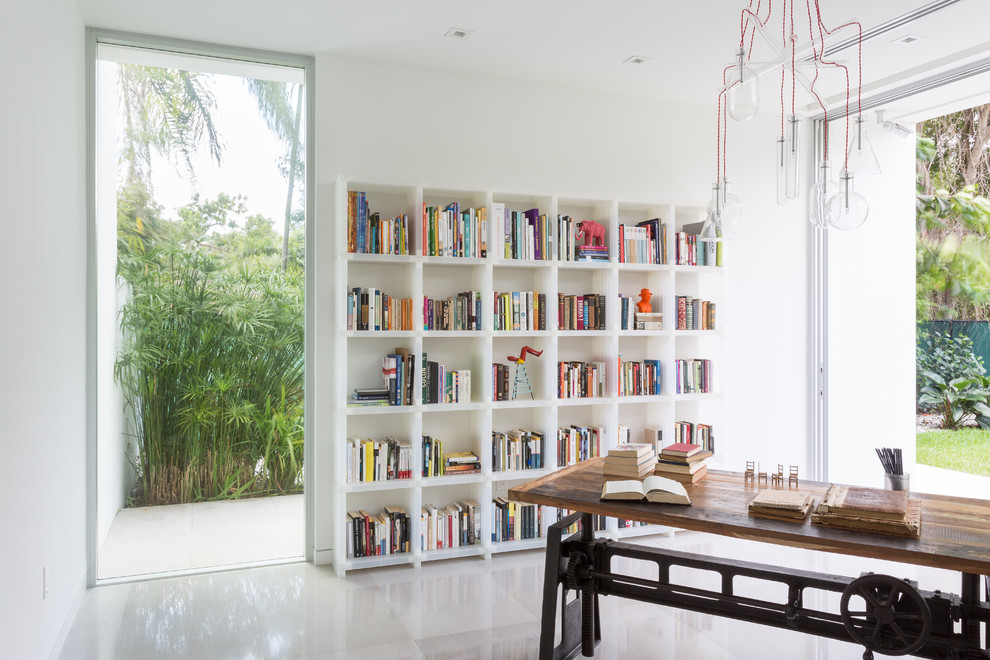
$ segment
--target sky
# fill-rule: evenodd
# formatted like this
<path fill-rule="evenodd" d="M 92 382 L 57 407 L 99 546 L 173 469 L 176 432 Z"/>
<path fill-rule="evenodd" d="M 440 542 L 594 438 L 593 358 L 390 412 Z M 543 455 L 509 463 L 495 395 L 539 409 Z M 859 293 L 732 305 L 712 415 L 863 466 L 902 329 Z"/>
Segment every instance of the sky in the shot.
<path fill-rule="evenodd" d="M 194 192 L 198 192 L 202 200 L 215 198 L 220 191 L 232 195 L 240 194 L 246 197 L 247 216 L 259 213 L 274 221 L 276 229 L 281 234 L 288 183 L 278 170 L 278 161 L 284 156 L 284 148 L 281 142 L 269 129 L 259 112 L 256 100 L 249 92 L 244 77 L 220 74 L 202 74 L 213 78 L 216 102 L 215 121 L 224 145 L 221 166 L 211 159 L 207 145 L 203 144 L 192 160 L 196 178 L 195 185 L 190 179 L 184 165 L 178 169 L 162 155 L 152 153 L 152 183 L 156 201 L 164 207 L 165 218 L 177 218 L 176 209 L 189 203 Z M 294 208 L 299 208 L 298 181 L 294 193 Z"/>

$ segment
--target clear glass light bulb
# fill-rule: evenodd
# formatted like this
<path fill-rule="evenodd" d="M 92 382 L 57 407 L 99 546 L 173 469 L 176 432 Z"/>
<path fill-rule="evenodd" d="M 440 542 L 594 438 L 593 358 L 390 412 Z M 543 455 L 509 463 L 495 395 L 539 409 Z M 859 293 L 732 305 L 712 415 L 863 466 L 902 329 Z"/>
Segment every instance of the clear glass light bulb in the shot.
<path fill-rule="evenodd" d="M 777 186 L 777 201 L 778 205 L 784 205 L 789 201 L 786 194 L 786 151 L 785 136 L 782 135 L 777 138 L 777 143 L 775 159 L 775 166 Z"/>
<path fill-rule="evenodd" d="M 786 196 L 788 200 L 796 198 L 800 190 L 800 139 L 799 133 L 800 119 L 797 115 L 788 115 L 785 127 L 786 187 Z"/>
<path fill-rule="evenodd" d="M 742 217 L 743 207 L 741 199 L 737 196 L 728 192 L 729 179 L 723 177 L 720 182 L 721 190 L 721 195 L 720 199 L 721 203 L 721 222 L 723 226 L 735 226 Z"/>
<path fill-rule="evenodd" d="M 746 65 L 744 48 L 739 48 L 736 53 L 736 65 L 732 70 L 727 93 L 726 104 L 728 115 L 737 121 L 743 121 L 753 118 L 759 109 L 759 94 L 758 79 L 752 70 Z"/>
<path fill-rule="evenodd" d="M 734 226 L 725 221 L 726 209 L 724 205 L 725 201 L 722 184 L 717 182 L 712 185 L 712 197 L 709 203 L 705 221 L 698 239 L 704 241 L 714 241 L 719 242 L 723 240 L 737 238 Z M 741 201 L 738 207 L 741 214 Z M 738 202 L 738 198 L 732 197 Z"/>
<path fill-rule="evenodd" d="M 841 174 L 837 192 L 829 197 L 827 204 L 828 221 L 831 226 L 837 229 L 847 231 L 856 229 L 864 223 L 869 213 L 869 206 L 865 197 L 853 190 L 854 174 L 844 170 Z"/>
<path fill-rule="evenodd" d="M 856 119 L 849 148 L 846 169 L 849 173 L 860 174 L 880 174 L 882 171 L 866 130 L 866 119 L 859 114 Z"/>
<path fill-rule="evenodd" d="M 839 187 L 837 182 L 831 178 L 831 167 L 829 162 L 823 160 L 818 167 L 818 175 L 809 195 L 809 221 L 815 226 L 821 228 L 827 228 L 830 223 L 828 203 L 830 198 L 837 192 Z"/>

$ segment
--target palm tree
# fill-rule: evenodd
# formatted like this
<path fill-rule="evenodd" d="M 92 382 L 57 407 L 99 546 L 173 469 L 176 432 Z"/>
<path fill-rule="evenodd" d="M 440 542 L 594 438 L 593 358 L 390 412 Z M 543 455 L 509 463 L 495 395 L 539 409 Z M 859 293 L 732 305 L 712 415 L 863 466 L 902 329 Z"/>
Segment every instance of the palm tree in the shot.
<path fill-rule="evenodd" d="M 213 118 L 216 102 L 208 83 L 209 77 L 199 73 L 176 69 L 127 64 L 118 64 L 118 85 L 124 122 L 120 158 L 126 166 L 125 183 L 129 185 L 141 182 L 150 186 L 151 154 L 153 149 L 170 159 L 177 166 L 184 165 L 190 176 L 195 178 L 191 157 L 203 139 L 207 141 L 212 158 L 219 164 L 222 156 L 223 144 Z"/>
<path fill-rule="evenodd" d="M 248 79 L 248 88 L 258 101 L 260 111 L 270 129 L 282 140 L 287 152 L 284 174 L 288 183 L 284 219 L 284 227 L 282 239 L 282 269 L 286 270 L 288 262 L 290 225 L 294 186 L 297 179 L 302 179 L 304 171 L 300 130 L 303 105 L 303 84 L 292 85 L 279 82 L 254 79 Z"/>

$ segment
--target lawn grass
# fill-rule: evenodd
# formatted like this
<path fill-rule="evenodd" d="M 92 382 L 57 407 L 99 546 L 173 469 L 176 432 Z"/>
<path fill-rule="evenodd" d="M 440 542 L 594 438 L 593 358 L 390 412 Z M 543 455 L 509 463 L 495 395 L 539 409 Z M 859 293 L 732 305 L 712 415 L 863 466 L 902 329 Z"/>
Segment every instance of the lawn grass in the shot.
<path fill-rule="evenodd" d="M 956 471 L 990 477 L 990 430 L 974 428 L 966 428 L 958 430 L 934 430 L 918 433 L 916 439 L 916 459 L 917 463 Z"/>

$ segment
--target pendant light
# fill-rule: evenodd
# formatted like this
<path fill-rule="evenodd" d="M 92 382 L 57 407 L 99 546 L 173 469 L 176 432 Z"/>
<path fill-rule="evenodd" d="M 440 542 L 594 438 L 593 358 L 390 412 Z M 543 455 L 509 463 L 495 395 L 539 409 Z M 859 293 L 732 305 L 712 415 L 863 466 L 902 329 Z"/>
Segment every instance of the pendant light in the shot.
<path fill-rule="evenodd" d="M 862 115 L 857 115 L 854 126 L 852 139 L 850 143 L 847 158 L 846 170 L 852 174 L 872 175 L 881 174 L 882 171 L 875 152 L 867 134 L 866 121 Z"/>
<path fill-rule="evenodd" d="M 736 50 L 736 65 L 732 73 L 732 81 L 728 89 L 726 106 L 728 114 L 736 121 L 745 121 L 754 117 L 759 108 L 759 94 L 758 79 L 752 69 L 747 66 L 746 60 L 745 49 L 741 47 Z"/>
<path fill-rule="evenodd" d="M 854 174 L 844 170 L 840 175 L 837 193 L 831 196 L 828 202 L 827 214 L 829 225 L 837 229 L 847 231 L 856 229 L 864 223 L 869 213 L 869 206 L 864 196 L 854 191 Z"/>
<path fill-rule="evenodd" d="M 741 121 L 752 118 L 759 109 L 759 77 L 780 66 L 780 132 L 776 140 L 774 165 L 777 203 L 783 205 L 800 196 L 802 151 L 800 137 L 801 117 L 795 112 L 797 87 L 802 86 L 818 103 L 824 116 L 823 157 L 817 168 L 808 201 L 809 220 L 815 227 L 848 230 L 861 226 L 870 212 L 866 197 L 854 190 L 855 175 L 879 174 L 881 170 L 861 115 L 861 99 L 857 97 L 855 121 L 850 137 L 850 71 L 844 63 L 826 59 L 825 40 L 838 31 L 853 27 L 857 32 L 858 66 L 857 95 L 862 88 L 862 25 L 853 20 L 830 30 L 822 20 L 822 7 L 828 0 L 804 0 L 805 7 L 794 7 L 800 0 L 778 3 L 764 3 L 760 0 L 751 0 L 740 14 L 740 35 L 733 62 L 723 70 L 723 86 L 719 92 L 716 182 L 704 225 L 702 240 L 725 240 L 733 236 L 742 208 L 741 199 L 727 192 L 725 173 L 725 116 Z M 815 86 L 835 71 L 844 73 L 846 141 L 843 145 L 841 171 L 838 182 L 832 175 L 829 160 L 829 112 Z M 768 60 L 753 58 L 758 49 L 757 34 L 772 54 Z M 786 114 L 785 84 L 790 77 L 790 114 Z"/>

